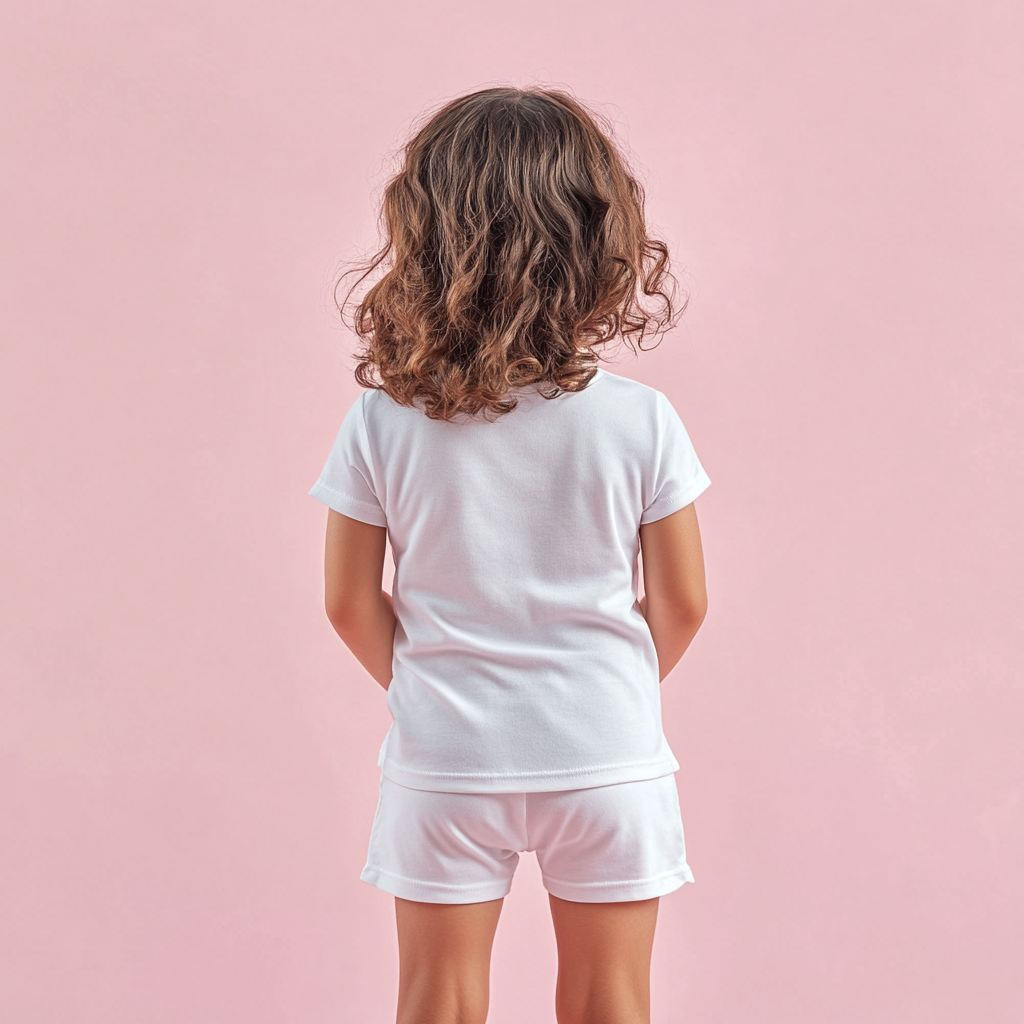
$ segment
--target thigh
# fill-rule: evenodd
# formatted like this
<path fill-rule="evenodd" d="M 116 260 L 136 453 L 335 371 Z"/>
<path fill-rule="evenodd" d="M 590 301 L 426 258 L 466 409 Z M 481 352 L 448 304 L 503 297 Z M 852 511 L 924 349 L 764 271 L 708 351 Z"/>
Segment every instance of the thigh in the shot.
<path fill-rule="evenodd" d="M 604 903 L 570 901 L 548 894 L 558 951 L 558 974 L 556 990 L 556 1016 L 560 1024 L 646 1024 L 650 1018 L 650 965 L 660 898 Z"/>
<path fill-rule="evenodd" d="M 489 997 L 489 965 L 494 936 L 504 899 L 468 904 L 443 904 L 418 902 L 395 897 L 400 962 L 397 1024 L 418 1024 L 423 1021 L 475 1024 L 486 1020 Z"/>

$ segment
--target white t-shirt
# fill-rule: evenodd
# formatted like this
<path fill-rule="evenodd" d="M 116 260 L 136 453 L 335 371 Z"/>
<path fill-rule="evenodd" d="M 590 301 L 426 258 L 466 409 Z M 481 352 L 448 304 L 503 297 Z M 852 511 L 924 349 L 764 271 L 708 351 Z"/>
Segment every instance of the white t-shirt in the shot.
<path fill-rule="evenodd" d="M 458 792 L 522 792 L 576 789 L 660 777 L 680 768 L 663 733 L 657 653 L 637 598 L 639 525 L 662 518 L 689 504 L 710 485 L 677 412 L 660 391 L 600 368 L 586 389 L 545 400 L 534 388 L 518 389 L 519 405 L 493 422 L 462 416 L 455 423 L 429 419 L 420 409 L 400 406 L 382 391 L 366 389 L 348 411 L 320 477 L 309 493 L 345 516 L 387 528 L 396 568 L 392 597 L 398 622 L 387 705 L 394 720 L 381 746 L 378 763 L 385 777 L 410 788 Z"/>

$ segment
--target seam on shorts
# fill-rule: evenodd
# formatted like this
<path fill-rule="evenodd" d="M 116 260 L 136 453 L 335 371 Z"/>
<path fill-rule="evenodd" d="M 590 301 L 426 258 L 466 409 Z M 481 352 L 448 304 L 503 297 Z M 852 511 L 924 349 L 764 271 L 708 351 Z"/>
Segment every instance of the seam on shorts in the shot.
<path fill-rule="evenodd" d="M 547 874 L 543 874 L 543 880 L 552 882 L 560 886 L 576 889 L 590 889 L 632 887 L 644 886 L 672 877 L 683 877 L 692 881 L 692 872 L 688 867 L 684 869 L 674 869 L 640 879 L 620 881 L 607 881 L 583 883 L 566 881 Z"/>

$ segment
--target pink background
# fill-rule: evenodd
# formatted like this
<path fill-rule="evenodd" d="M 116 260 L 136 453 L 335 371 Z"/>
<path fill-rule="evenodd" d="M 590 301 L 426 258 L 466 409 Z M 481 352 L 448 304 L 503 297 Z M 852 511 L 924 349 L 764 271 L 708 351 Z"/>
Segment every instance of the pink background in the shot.
<path fill-rule="evenodd" d="M 374 243 L 374 197 L 411 122 L 423 109 L 486 84 L 563 84 L 615 117 L 649 190 L 651 220 L 669 241 L 694 298 L 681 327 L 655 352 L 610 367 L 660 387 L 677 405 L 714 484 L 698 501 L 709 577 L 710 616 L 664 691 L 666 730 L 683 767 L 678 776 L 694 884 L 662 900 L 653 980 L 655 1021 L 874 1024 L 1017 1023 L 1024 1018 L 1022 933 L 1021 461 L 1024 10 L 1018 2 L 536 3 L 235 3 L 21 2 L 2 8 L 4 142 L 2 428 L 3 804 L 0 1019 L 11 1024 L 365 1024 L 393 1019 L 397 961 L 390 897 L 358 880 L 376 799 L 376 753 L 388 721 L 382 692 L 341 647 L 321 609 L 324 508 L 308 495 L 356 387 L 348 375 L 351 340 L 333 319 L 328 285 L 337 263 Z M 533 856 L 524 858 L 495 943 L 492 1022 L 553 1021 L 554 946 Z"/>

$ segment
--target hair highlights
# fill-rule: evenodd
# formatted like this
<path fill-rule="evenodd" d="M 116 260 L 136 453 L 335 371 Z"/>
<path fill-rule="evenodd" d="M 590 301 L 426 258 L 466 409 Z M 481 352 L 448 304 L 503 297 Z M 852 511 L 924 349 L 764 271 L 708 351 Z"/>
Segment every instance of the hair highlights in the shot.
<path fill-rule="evenodd" d="M 594 116 L 571 96 L 556 90 L 490 88 L 455 99 L 430 117 L 405 146 L 403 166 L 385 187 L 381 211 L 384 245 L 366 262 L 347 272 L 359 275 L 345 297 L 380 266 L 385 271 L 355 308 L 352 325 L 362 343 L 354 376 L 363 387 L 383 389 L 398 403 L 412 407 L 419 400 L 430 418 L 449 420 L 460 413 L 500 416 L 516 407 L 513 388 L 536 383 L 544 398 L 585 388 L 597 370 L 595 348 L 619 337 L 632 347 L 670 327 L 686 306 L 673 308 L 674 284 L 667 246 L 646 233 L 643 190 Z"/>

